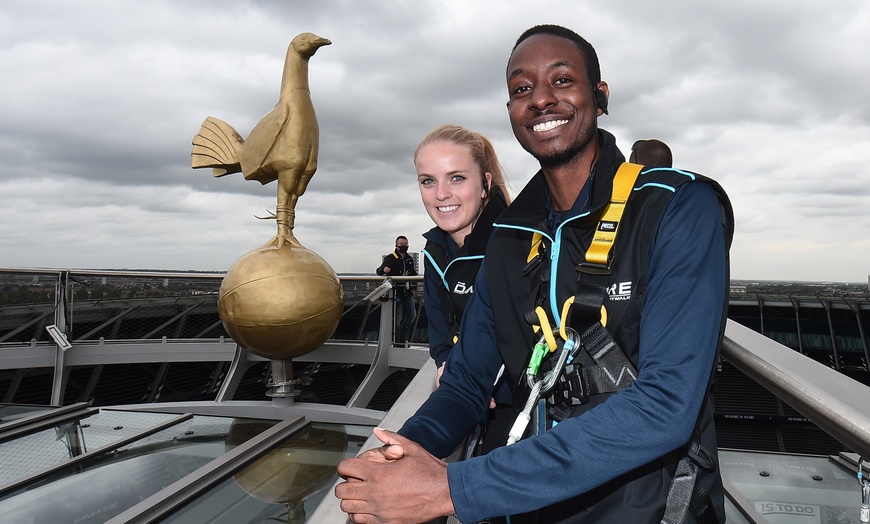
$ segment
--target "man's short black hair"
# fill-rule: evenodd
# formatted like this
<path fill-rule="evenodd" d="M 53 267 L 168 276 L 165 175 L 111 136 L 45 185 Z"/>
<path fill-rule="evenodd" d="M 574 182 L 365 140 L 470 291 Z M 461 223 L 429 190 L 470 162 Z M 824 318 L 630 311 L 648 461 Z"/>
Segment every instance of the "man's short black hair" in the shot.
<path fill-rule="evenodd" d="M 569 40 L 575 43 L 583 56 L 586 64 L 586 70 L 587 76 L 593 88 L 601 81 L 600 67 L 596 51 L 592 45 L 582 37 L 573 31 L 562 26 L 550 24 L 543 24 L 531 27 L 521 34 L 517 40 L 511 52 L 511 55 L 523 41 L 534 35 L 541 34 L 546 34 L 561 37 Z"/>
<path fill-rule="evenodd" d="M 396 238 L 395 243 L 397 245 L 399 240 L 402 239 L 408 241 L 408 239 L 406 236 L 402 235 L 401 235 Z"/>

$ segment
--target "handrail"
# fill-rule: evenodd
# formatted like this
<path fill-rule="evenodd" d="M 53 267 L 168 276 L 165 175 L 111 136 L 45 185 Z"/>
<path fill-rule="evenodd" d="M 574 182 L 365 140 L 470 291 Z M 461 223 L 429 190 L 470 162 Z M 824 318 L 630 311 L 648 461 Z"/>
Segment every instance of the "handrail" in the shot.
<path fill-rule="evenodd" d="M 205 280 L 220 279 L 225 276 L 226 271 L 192 271 L 130 270 L 94 269 L 44 268 L 0 266 L 0 273 L 15 274 L 49 275 L 55 276 L 63 272 L 68 272 L 72 275 L 80 276 L 135 277 L 201 279 Z M 378 281 L 383 280 L 385 276 L 379 276 L 373 273 L 363 274 L 338 274 L 339 279 L 343 281 Z M 390 278 L 396 281 L 422 281 L 422 275 L 416 276 L 396 276 Z"/>
<path fill-rule="evenodd" d="M 870 458 L 870 413 L 867 409 L 870 388 L 837 371 L 768 338 L 732 320 L 728 320 L 722 354 L 725 359 L 739 370 L 785 402 L 830 435 L 861 456 Z"/>
<path fill-rule="evenodd" d="M 182 271 L 134 270 L 88 269 L 73 269 L 18 267 L 0 266 L 0 273 L 19 273 L 41 275 L 57 275 L 64 272 L 79 276 L 105 276 L 138 277 L 177 278 L 208 279 L 223 278 L 226 272 Z"/>

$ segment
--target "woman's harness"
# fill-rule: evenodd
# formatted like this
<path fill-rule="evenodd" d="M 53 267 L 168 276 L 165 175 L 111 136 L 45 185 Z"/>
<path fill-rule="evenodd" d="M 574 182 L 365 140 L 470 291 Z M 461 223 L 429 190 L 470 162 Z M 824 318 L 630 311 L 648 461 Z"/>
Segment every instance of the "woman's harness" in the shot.
<path fill-rule="evenodd" d="M 511 445 L 521 438 L 534 414 L 536 434 L 540 434 L 570 416 L 574 408 L 588 402 L 590 396 L 621 391 L 630 386 L 637 376 L 637 370 L 605 326 L 607 321 L 604 300 L 608 296 L 606 287 L 590 282 L 611 274 L 614 258 L 613 247 L 624 210 L 642 166 L 623 162 L 614 178 L 611 199 L 598 223 L 584 259 L 576 267 L 579 275 L 575 294 L 563 303 L 557 330 L 553 330 L 543 306 L 543 292 L 550 274 L 542 270 L 537 306 L 526 317 L 541 335 L 530 356 L 525 378 L 531 393 L 509 434 L 507 445 Z M 700 436 L 696 425 L 691 440 L 681 451 L 668 495 L 662 524 L 681 524 L 689 510 L 698 523 L 716 523 L 716 517 L 710 497 L 701 486 L 695 487 L 699 467 L 710 471 L 715 465 L 712 455 L 700 445 Z M 534 233 L 525 275 L 537 268 L 544 256 L 545 247 L 541 233 Z"/>

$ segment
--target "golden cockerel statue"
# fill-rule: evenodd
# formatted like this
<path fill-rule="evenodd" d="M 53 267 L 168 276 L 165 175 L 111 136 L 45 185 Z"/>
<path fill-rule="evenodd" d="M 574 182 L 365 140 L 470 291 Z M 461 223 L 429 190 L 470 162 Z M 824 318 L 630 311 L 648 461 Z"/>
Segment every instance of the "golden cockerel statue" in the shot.
<path fill-rule="evenodd" d="M 193 140 L 192 168 L 212 167 L 215 177 L 241 172 L 246 179 L 252 179 L 264 184 L 278 180 L 277 206 L 274 216 L 278 225 L 278 234 L 266 243 L 280 247 L 286 244 L 302 247 L 293 234 L 296 201 L 304 192 L 317 167 L 319 140 L 319 130 L 310 94 L 308 78 L 308 61 L 320 47 L 331 44 L 331 41 L 311 33 L 301 33 L 291 41 L 286 55 L 279 99 L 275 107 L 258 122 L 245 140 L 229 124 L 209 116 Z"/>

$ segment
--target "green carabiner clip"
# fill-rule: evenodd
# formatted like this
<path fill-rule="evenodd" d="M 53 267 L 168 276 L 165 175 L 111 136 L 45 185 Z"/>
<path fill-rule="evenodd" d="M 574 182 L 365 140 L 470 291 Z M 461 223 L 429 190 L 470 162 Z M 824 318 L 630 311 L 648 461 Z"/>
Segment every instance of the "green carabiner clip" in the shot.
<path fill-rule="evenodd" d="M 548 346 L 543 337 L 539 342 L 535 344 L 533 349 L 527 369 L 527 376 L 534 377 L 536 376 L 545 355 L 549 353 Z"/>

